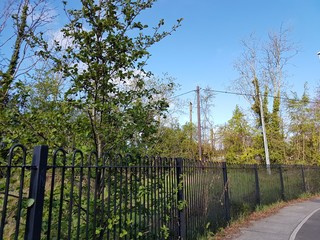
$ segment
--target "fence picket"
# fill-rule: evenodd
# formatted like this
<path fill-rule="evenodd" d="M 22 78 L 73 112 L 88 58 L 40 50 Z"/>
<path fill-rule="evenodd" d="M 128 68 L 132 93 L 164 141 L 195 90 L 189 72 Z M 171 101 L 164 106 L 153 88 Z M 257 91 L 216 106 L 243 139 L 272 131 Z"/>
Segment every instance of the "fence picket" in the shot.
<path fill-rule="evenodd" d="M 25 240 L 40 240 L 41 236 L 41 229 L 43 212 L 44 200 L 44 192 L 45 188 L 47 167 L 48 151 L 48 146 L 43 145 L 41 146 L 35 146 L 32 163 L 30 186 L 29 195 L 29 199 L 33 199 L 34 201 L 33 205 L 28 208 L 26 224 L 26 231 Z"/>

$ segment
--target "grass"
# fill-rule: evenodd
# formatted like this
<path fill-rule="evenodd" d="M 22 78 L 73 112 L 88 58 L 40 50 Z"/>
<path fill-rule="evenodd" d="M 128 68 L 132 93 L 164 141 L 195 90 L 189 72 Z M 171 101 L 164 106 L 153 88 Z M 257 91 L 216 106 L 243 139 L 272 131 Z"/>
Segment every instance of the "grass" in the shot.
<path fill-rule="evenodd" d="M 241 216 L 237 220 L 230 223 L 228 227 L 219 230 L 216 234 L 208 233 L 208 236 L 205 238 L 201 238 L 201 240 L 229 240 L 235 237 L 240 234 L 240 229 L 250 226 L 251 222 L 259 220 L 275 214 L 284 207 L 304 201 L 312 199 L 316 197 L 320 197 L 320 194 L 315 195 L 307 194 L 302 194 L 298 199 L 284 202 L 284 201 L 277 202 L 270 205 L 266 205 L 257 207 L 255 212 L 250 214 Z"/>

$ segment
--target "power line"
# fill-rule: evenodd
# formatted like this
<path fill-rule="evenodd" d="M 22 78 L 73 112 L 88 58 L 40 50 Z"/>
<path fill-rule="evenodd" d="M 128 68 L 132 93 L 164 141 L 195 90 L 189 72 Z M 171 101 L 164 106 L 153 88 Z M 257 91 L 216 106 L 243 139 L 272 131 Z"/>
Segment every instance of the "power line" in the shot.
<path fill-rule="evenodd" d="M 252 97 L 256 97 L 256 95 L 247 93 L 243 93 L 228 91 L 222 90 L 206 89 L 206 91 L 209 91 L 215 93 L 227 94 L 241 96 Z M 280 99 L 280 100 L 297 102 L 302 99 L 296 99 L 280 96 L 266 95 L 266 97 L 276 99 Z M 170 99 L 170 100 L 175 98 L 183 96 L 193 92 L 196 92 L 196 90 L 192 90 L 185 92 L 181 94 L 174 96 L 168 99 Z M 311 103 L 317 104 L 315 103 L 320 103 L 320 101 L 316 100 L 310 100 L 306 102 Z M 203 88 L 199 88 L 202 90 L 203 90 Z"/>
<path fill-rule="evenodd" d="M 192 92 L 196 92 L 196 90 L 190 90 L 190 91 L 177 95 L 170 98 L 168 99 L 173 99 L 184 95 L 188 94 Z"/>
<path fill-rule="evenodd" d="M 234 95 L 243 96 L 252 97 L 256 97 L 256 95 L 252 94 L 239 93 L 239 92 L 224 91 L 220 90 L 206 89 L 206 90 L 211 92 L 218 93 Z M 286 97 L 281 97 L 270 95 L 265 95 L 270 98 L 278 99 L 286 101 L 299 101 L 299 99 L 294 99 Z M 314 100 L 309 100 L 308 103 L 319 103 L 320 101 Z"/>

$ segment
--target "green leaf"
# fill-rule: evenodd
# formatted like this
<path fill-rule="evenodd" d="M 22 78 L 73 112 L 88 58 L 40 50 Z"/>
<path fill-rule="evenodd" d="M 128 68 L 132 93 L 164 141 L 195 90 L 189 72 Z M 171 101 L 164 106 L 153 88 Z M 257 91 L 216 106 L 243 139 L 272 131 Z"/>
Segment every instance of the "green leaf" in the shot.
<path fill-rule="evenodd" d="M 36 200 L 32 198 L 28 198 L 30 199 L 27 199 L 26 203 L 26 207 L 29 208 L 33 206 L 35 201 Z"/>
<path fill-rule="evenodd" d="M 96 229 L 95 232 L 96 235 L 100 234 L 100 233 L 103 229 L 104 228 L 100 227 Z"/>
<path fill-rule="evenodd" d="M 128 233 L 124 228 L 120 234 L 120 238 L 122 238 L 128 234 Z"/>

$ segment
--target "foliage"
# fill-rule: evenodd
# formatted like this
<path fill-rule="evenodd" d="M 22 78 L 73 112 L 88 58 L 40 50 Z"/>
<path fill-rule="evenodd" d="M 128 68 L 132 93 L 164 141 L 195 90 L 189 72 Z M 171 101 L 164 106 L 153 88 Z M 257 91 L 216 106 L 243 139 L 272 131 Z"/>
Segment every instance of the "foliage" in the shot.
<path fill-rule="evenodd" d="M 159 31 L 164 23 L 161 19 L 151 34 L 145 34 L 149 27 L 136 19 L 145 10 L 152 7 L 154 1 L 129 2 L 116 0 L 112 1 L 103 1 L 98 3 L 83 0 L 81 9 L 68 10 L 69 23 L 61 30 L 65 39 L 71 39 L 72 44 L 65 46 L 56 41 L 55 46 L 56 53 L 44 53 L 53 60 L 55 67 L 54 71 L 61 73 L 63 79 L 67 80 L 70 86 L 65 93 L 64 100 L 80 111 L 84 118 L 84 125 L 91 126 L 89 138 L 100 156 L 103 149 L 129 149 L 141 145 L 146 145 L 156 130 L 158 125 L 156 117 L 161 116 L 168 107 L 167 100 L 159 96 L 160 92 L 155 87 L 147 88 L 145 80 L 152 74 L 143 70 L 149 55 L 148 48 L 176 30 L 181 20 L 174 26 L 170 32 Z M 57 59 L 56 55 L 61 57 Z"/>
<path fill-rule="evenodd" d="M 102 150 L 133 151 L 141 150 L 154 143 L 160 118 L 164 116 L 168 108 L 167 94 L 172 90 L 174 85 L 172 81 L 166 83 L 154 81 L 151 73 L 144 70 L 147 60 L 150 56 L 148 49 L 180 27 L 181 18 L 169 31 L 162 31 L 164 20 L 160 20 L 156 27 L 150 27 L 138 19 L 143 12 L 153 6 L 155 0 L 132 2 L 116 0 L 95 2 L 88 0 L 84 0 L 80 2 L 83 8 L 66 10 L 69 22 L 62 30 L 64 41 L 55 40 L 53 47 L 44 40 L 44 34 L 32 35 L 25 34 L 17 35 L 17 41 L 34 41 L 33 46 L 38 50 L 37 54 L 44 59 L 35 65 L 36 70 L 25 76 L 26 81 L 20 81 L 16 79 L 16 75 L 10 74 L 10 84 L 4 77 L 8 75 L 3 71 L 1 91 L 7 93 L 10 87 L 10 95 L 4 95 L 5 103 L 1 109 L 0 113 L 2 121 L 0 127 L 2 145 L 9 146 L 14 142 L 20 142 L 26 144 L 46 144 L 71 150 L 77 147 L 84 149 L 95 149 L 101 157 Z M 25 11 L 20 18 L 29 18 L 28 5 L 29 1 L 22 1 Z M 19 59 L 23 45 L 16 44 L 18 51 L 11 56 Z M 30 30 L 21 19 L 16 23 L 18 28 Z M 17 67 L 19 65 L 8 62 L 8 69 Z M 67 41 L 71 44 L 64 45 Z M 64 2 L 66 9 L 68 5 Z"/>
<path fill-rule="evenodd" d="M 166 158 L 152 158 L 127 155 L 126 157 L 104 154 L 103 159 L 98 159 L 95 152 L 90 153 L 89 157 L 85 156 L 81 151 L 77 150 L 68 155 L 62 148 L 54 152 L 53 157 L 49 156 L 45 182 L 44 208 L 42 220 L 41 239 L 119 239 L 123 238 L 136 239 L 165 239 L 172 238 L 175 233 L 173 227 L 176 223 L 177 211 L 186 206 L 184 201 L 177 202 L 177 193 L 183 185 L 176 182 L 175 160 Z M 34 206 L 34 199 L 28 198 L 30 180 L 29 161 L 26 168 L 26 158 L 31 156 L 25 152 L 21 153 L 16 149 L 9 159 L 8 166 L 0 164 L 1 175 L 0 186 L 2 190 L 0 194 L 1 214 L 6 223 L 1 224 L 0 237 L 10 239 L 16 236 L 24 238 L 27 209 Z M 9 188 L 5 187 L 9 181 Z M 8 201 L 5 204 L 5 197 Z"/>
<path fill-rule="evenodd" d="M 224 148 L 227 163 L 241 163 L 253 160 L 254 153 L 252 153 L 252 138 L 253 136 L 252 131 L 248 123 L 245 118 L 244 114 L 238 106 L 236 106 L 232 117 L 225 126 L 220 129 L 220 134 L 223 140 L 222 140 Z"/>
<path fill-rule="evenodd" d="M 96 150 L 97 159 L 102 159 L 103 152 L 126 152 L 141 153 L 151 148 L 156 141 L 160 119 L 164 117 L 168 108 L 168 98 L 174 87 L 174 83 L 158 81 L 144 68 L 150 55 L 148 49 L 176 30 L 180 25 L 181 19 L 167 31 L 163 30 L 165 20 L 160 20 L 156 26 L 149 26 L 139 20 L 142 13 L 153 6 L 156 0 L 136 1 L 127 1 L 121 0 L 101 1 L 81 0 L 80 9 L 68 9 L 68 3 L 63 1 L 69 21 L 61 31 L 64 39 L 71 44 L 64 45 L 64 41 L 55 40 L 53 45 L 45 39 L 46 35 L 31 28 L 26 20 L 35 16 L 30 10 L 33 6 L 29 0 L 22 0 L 20 5 L 23 12 L 15 14 L 17 33 L 10 62 L 3 63 L 0 75 L 0 125 L 1 159 L 6 159 L 9 147 L 17 142 L 30 146 L 44 144 L 70 152 L 77 148 L 87 151 Z M 68 209 L 58 221 L 63 227 L 63 238 L 68 238 L 77 231 L 84 232 L 86 226 L 97 235 L 103 235 L 106 226 L 110 231 L 115 228 L 122 216 L 117 210 L 104 219 L 99 219 L 99 224 L 91 224 L 93 215 L 82 221 L 81 229 L 67 229 L 71 222 L 73 224 L 77 221 L 71 217 L 78 209 L 82 209 L 80 198 L 72 187 L 66 187 L 61 195 L 64 199 L 57 198 L 63 182 L 79 184 L 91 177 L 96 181 L 83 186 L 83 191 L 88 191 L 88 210 L 103 210 L 103 202 L 97 199 L 102 199 L 103 193 L 95 193 L 89 186 L 102 187 L 111 182 L 106 199 L 111 199 L 114 209 L 128 206 L 128 202 L 124 203 L 120 201 L 121 197 L 129 199 L 129 192 L 123 192 L 119 185 L 124 184 L 125 173 L 112 171 L 102 180 L 102 172 L 89 173 L 81 180 L 77 174 L 81 169 L 63 169 L 60 178 L 54 189 L 53 203 L 61 202 L 64 209 Z M 37 62 L 27 71 L 18 76 L 20 61 L 25 56 L 23 51 L 29 43 L 36 52 Z M 128 228 L 121 232 L 123 238 L 130 232 L 131 236 L 140 223 L 133 224 L 128 221 Z M 139 188 L 135 202 L 137 207 L 149 192 Z M 142 187 L 146 180 L 136 174 L 130 184 L 137 184 Z M 166 182 L 153 182 L 151 176 L 147 188 L 159 187 Z M 54 205 L 45 214 L 62 212 Z M 167 221 L 163 221 L 163 234 L 167 236 Z M 73 194 L 76 201 L 72 207 L 68 197 Z M 75 158 L 73 163 L 81 166 L 81 159 Z M 142 229 L 135 237 L 144 237 L 145 233 Z M 163 204 L 158 198 L 151 205 Z M 38 18 L 41 27 L 45 24 L 44 19 Z M 142 211 L 149 210 L 138 208 Z"/>
<path fill-rule="evenodd" d="M 287 152 L 289 161 L 292 162 L 304 164 L 318 164 L 319 162 L 320 156 L 318 152 L 319 146 L 319 135 L 318 112 L 318 101 L 312 102 L 311 101 L 308 91 L 307 86 L 305 86 L 304 94 L 303 92 L 301 99 L 299 99 L 296 92 L 290 101 L 288 101 L 287 106 L 288 111 L 290 120 L 290 123 L 288 127 L 290 132 L 290 147 Z"/>
<path fill-rule="evenodd" d="M 235 69 L 239 72 L 240 78 L 236 80 L 234 85 L 236 89 L 244 95 L 251 105 L 254 114 L 256 118 L 257 127 L 260 129 L 265 128 L 268 141 L 268 145 L 271 163 L 283 163 L 285 156 L 285 152 L 286 146 L 285 141 L 283 121 L 281 117 L 281 100 L 280 95 L 285 85 L 284 82 L 286 75 L 286 68 L 289 62 L 297 53 L 297 48 L 294 43 L 288 40 L 290 31 L 282 26 L 277 33 L 271 32 L 268 35 L 268 39 L 263 45 L 258 41 L 252 33 L 249 40 L 242 41 L 244 49 L 242 54 L 235 65 Z M 258 138 L 255 146 L 259 152 L 263 149 L 263 142 L 262 137 Z M 271 96 L 272 102 L 268 103 Z"/>
<path fill-rule="evenodd" d="M 194 138 L 195 138 L 196 134 L 195 135 L 196 127 L 192 124 L 188 123 L 181 127 L 177 124 L 173 125 L 170 127 L 166 127 L 164 126 L 159 129 L 158 136 L 158 140 L 154 147 L 148 151 L 148 154 L 172 157 L 180 157 L 188 159 L 195 159 L 198 153 L 197 150 L 197 144 Z"/>

